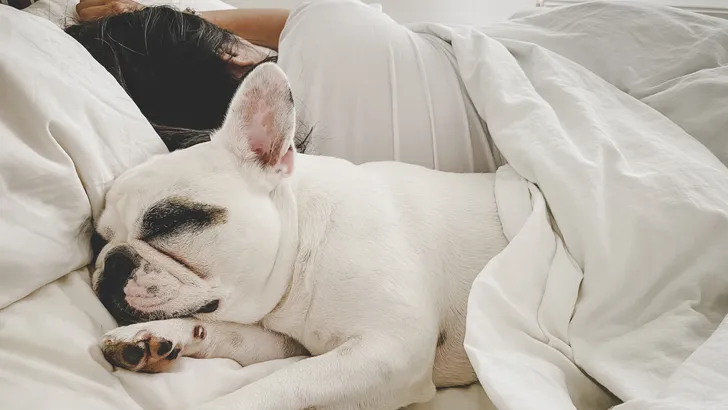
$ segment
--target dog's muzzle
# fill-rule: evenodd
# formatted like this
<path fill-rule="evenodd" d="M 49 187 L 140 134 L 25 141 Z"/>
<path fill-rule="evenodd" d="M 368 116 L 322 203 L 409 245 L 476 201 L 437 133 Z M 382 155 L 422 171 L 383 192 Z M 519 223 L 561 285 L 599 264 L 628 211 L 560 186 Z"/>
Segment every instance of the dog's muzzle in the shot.
<path fill-rule="evenodd" d="M 135 250 L 128 246 L 118 246 L 108 252 L 105 258 L 103 271 L 100 273 L 96 287 L 96 293 L 102 303 L 120 325 L 126 325 L 151 319 L 150 315 L 135 310 L 126 302 L 125 297 L 124 288 L 136 269 L 140 266 L 141 258 Z"/>
<path fill-rule="evenodd" d="M 127 245 L 121 245 L 109 251 L 105 257 L 104 267 L 96 283 L 96 293 L 102 303 L 120 325 L 126 325 L 141 322 L 179 317 L 187 317 L 199 313 L 211 313 L 217 310 L 219 306 L 219 300 L 215 299 L 204 304 L 199 308 L 181 312 L 167 312 L 163 311 L 143 312 L 136 309 L 127 302 L 125 288 L 130 280 L 134 277 L 135 272 L 145 263 L 140 255 L 131 247 Z"/>

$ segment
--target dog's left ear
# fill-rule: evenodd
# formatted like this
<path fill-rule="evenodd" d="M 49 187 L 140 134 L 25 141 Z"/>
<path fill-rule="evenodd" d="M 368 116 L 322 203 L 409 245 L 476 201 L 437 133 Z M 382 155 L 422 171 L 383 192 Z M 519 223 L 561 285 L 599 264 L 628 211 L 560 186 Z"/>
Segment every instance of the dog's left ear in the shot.
<path fill-rule="evenodd" d="M 213 140 L 221 140 L 233 154 L 244 163 L 254 162 L 266 172 L 283 177 L 290 175 L 293 171 L 295 151 L 294 143 L 295 125 L 295 110 L 291 91 L 287 78 L 281 69 L 275 63 L 264 63 L 257 67 L 246 77 L 233 98 L 221 129 L 213 136 Z"/>

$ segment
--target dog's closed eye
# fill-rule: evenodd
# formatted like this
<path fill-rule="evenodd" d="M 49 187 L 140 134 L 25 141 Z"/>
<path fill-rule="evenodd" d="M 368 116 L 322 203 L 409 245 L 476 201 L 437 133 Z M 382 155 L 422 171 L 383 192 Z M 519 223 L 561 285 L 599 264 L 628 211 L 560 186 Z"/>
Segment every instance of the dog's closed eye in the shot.
<path fill-rule="evenodd" d="M 200 271 L 195 269 L 186 261 L 182 258 L 170 252 L 165 250 L 158 247 L 151 246 L 156 250 L 174 261 L 193 273 L 200 277 L 206 277 L 207 275 Z"/>
<path fill-rule="evenodd" d="M 167 238 L 184 233 L 188 234 L 205 229 L 211 226 L 227 222 L 227 209 L 218 206 L 200 203 L 184 197 L 173 196 L 163 199 L 150 207 L 143 216 L 140 229 L 140 239 L 147 241 Z"/>

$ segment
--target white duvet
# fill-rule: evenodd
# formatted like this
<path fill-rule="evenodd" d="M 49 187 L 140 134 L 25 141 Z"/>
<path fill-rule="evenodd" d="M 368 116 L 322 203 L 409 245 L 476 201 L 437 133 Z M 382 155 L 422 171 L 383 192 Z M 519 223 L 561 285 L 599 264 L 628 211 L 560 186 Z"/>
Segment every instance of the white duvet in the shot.
<path fill-rule="evenodd" d="M 728 324 L 710 337 L 728 310 L 728 132 L 728 28 L 723 21 L 645 7 L 593 4 L 564 9 L 481 29 L 423 25 L 412 28 L 450 42 L 468 96 L 487 125 L 493 140 L 510 165 L 498 169 L 497 196 L 503 228 L 511 243 L 478 277 L 470 297 L 466 348 L 492 401 L 501 409 L 601 409 L 624 400 L 623 409 L 723 408 L 728 401 L 728 363 L 725 352 Z M 99 336 L 116 325 L 87 287 L 88 238 L 83 229 L 89 216 L 100 209 L 104 191 L 119 172 L 165 149 L 115 80 L 50 24 L 0 5 L 0 284 L 0 398 L 7 409 L 183 409 L 227 393 L 288 363 L 284 360 L 242 368 L 227 360 L 181 359 L 173 374 L 145 375 L 111 371 L 95 346 Z M 440 393 L 436 401 L 420 408 L 487 408 L 479 386 Z"/>
<path fill-rule="evenodd" d="M 481 382 L 499 409 L 600 409 L 627 400 L 623 408 L 728 408 L 728 346 L 719 346 L 728 336 L 728 328 L 715 335 L 712 344 L 700 347 L 728 313 L 728 171 L 724 164 L 728 163 L 728 22 L 664 9 L 594 2 L 483 29 L 422 26 L 416 30 L 435 34 L 452 43 L 463 81 L 495 143 L 510 165 L 497 170 L 496 196 L 504 230 L 511 244 L 482 271 L 470 294 L 466 346 Z"/>

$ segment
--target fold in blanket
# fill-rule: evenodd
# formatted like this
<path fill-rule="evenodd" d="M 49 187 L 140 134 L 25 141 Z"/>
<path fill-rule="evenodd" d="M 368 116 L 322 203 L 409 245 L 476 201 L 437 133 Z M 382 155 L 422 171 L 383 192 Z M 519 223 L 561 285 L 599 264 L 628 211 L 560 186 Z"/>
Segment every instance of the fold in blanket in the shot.
<path fill-rule="evenodd" d="M 488 394 L 499 409 L 601 409 L 625 401 L 651 399 L 710 335 L 728 311 L 728 171 L 723 164 L 727 162 L 728 74 L 728 22 L 665 8 L 613 3 L 588 3 L 480 29 L 421 25 L 413 29 L 436 35 L 451 43 L 468 93 L 488 127 L 493 140 L 510 165 L 498 171 L 497 200 L 510 245 L 482 271 L 470 294 L 466 347 Z"/>

